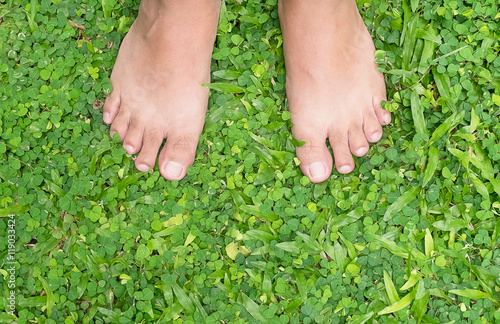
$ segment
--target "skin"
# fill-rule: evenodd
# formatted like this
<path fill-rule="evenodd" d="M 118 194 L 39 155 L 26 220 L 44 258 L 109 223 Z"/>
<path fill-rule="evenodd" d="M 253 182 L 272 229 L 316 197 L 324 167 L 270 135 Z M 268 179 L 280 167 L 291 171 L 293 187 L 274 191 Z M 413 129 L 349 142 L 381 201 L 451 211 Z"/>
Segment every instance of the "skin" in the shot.
<path fill-rule="evenodd" d="M 103 117 L 104 122 L 110 124 L 111 133 L 118 133 L 125 149 L 131 154 L 139 153 L 135 161 L 138 170 L 146 171 L 155 167 L 157 156 L 160 173 L 168 180 L 181 180 L 186 174 L 187 168 L 193 163 L 199 136 L 203 128 L 207 106 L 209 90 L 200 84 L 210 82 L 210 65 L 220 9 L 220 1 L 204 0 L 187 0 L 177 1 L 143 0 L 141 5 L 138 16 L 122 43 L 111 77 L 112 91 L 105 101 Z M 165 139 L 167 143 L 160 149 Z"/>
<path fill-rule="evenodd" d="M 313 182 L 322 182 L 330 176 L 334 161 L 337 170 L 342 174 L 350 173 L 354 168 L 354 161 L 352 155 L 363 156 L 368 152 L 369 146 L 368 142 L 377 142 L 382 136 L 382 126 L 391 122 L 391 113 L 380 108 L 381 101 L 387 99 L 383 75 L 375 69 L 374 56 L 375 47 L 353 0 L 284 0 L 279 2 L 279 11 L 284 43 L 284 54 L 287 73 L 286 90 L 293 124 L 292 133 L 296 139 L 307 142 L 304 146 L 297 148 L 297 157 L 301 161 L 300 168 Z M 326 138 L 330 142 L 334 160 L 326 145 Z"/>
<path fill-rule="evenodd" d="M 111 77 L 112 91 L 105 102 L 103 120 L 111 126 L 111 133 L 118 133 L 125 149 L 131 154 L 139 153 L 135 161 L 138 170 L 145 171 L 154 168 L 157 159 L 161 174 L 168 180 L 181 180 L 186 174 L 187 168 L 193 163 L 199 136 L 203 128 L 208 98 L 208 89 L 200 85 L 210 82 L 210 62 L 217 29 L 220 0 L 143 0 L 138 16 L 122 43 Z M 381 109 L 380 104 L 386 97 L 383 75 L 375 70 L 373 43 L 353 0 L 281 0 L 278 5 L 284 41 L 284 49 L 287 72 L 287 95 L 294 125 L 292 131 L 295 137 L 307 143 L 297 149 L 297 156 L 301 162 L 300 168 L 314 183 L 326 180 L 332 172 L 333 158 L 326 145 L 327 138 L 332 148 L 336 168 L 341 173 L 350 173 L 354 168 L 353 154 L 360 157 L 368 152 L 370 142 L 377 142 L 382 136 L 382 126 L 391 121 L 390 113 Z M 167 143 L 160 149 L 165 139 Z"/>

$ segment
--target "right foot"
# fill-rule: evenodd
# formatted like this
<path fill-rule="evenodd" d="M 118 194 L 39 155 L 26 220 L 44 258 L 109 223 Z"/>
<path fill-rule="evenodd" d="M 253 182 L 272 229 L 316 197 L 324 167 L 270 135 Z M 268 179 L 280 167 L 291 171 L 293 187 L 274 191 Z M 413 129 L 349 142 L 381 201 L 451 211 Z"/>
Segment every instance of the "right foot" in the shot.
<path fill-rule="evenodd" d="M 279 9 L 282 28 L 286 71 L 286 89 L 293 125 L 292 132 L 297 140 L 306 141 L 305 145 L 296 149 L 302 171 L 315 183 L 325 181 L 330 175 L 334 161 L 338 171 L 344 175 L 354 170 L 354 160 L 352 156 L 364 156 L 368 151 L 370 142 L 377 142 L 382 136 L 382 127 L 391 121 L 391 114 L 381 108 L 381 101 L 386 99 L 384 76 L 376 70 L 374 60 L 375 48 L 370 35 L 359 13 L 354 0 L 281 0 Z M 334 160 L 326 145 L 327 137 L 332 148 Z"/>
<path fill-rule="evenodd" d="M 159 154 L 158 162 L 160 173 L 168 180 L 180 180 L 186 175 L 187 167 L 193 163 L 199 137 L 203 128 L 207 106 L 209 90 L 200 84 L 210 82 L 210 70 L 211 56 L 216 35 L 220 4 L 218 0 L 150 0 L 142 1 L 137 19 L 122 42 L 111 77 L 112 91 L 105 101 L 103 118 L 104 122 L 111 125 L 111 134 L 118 133 L 126 151 L 131 154 L 140 152 L 135 161 L 136 168 L 140 171 L 147 171 L 155 166 L 159 150 L 165 138 L 166 144 Z"/>

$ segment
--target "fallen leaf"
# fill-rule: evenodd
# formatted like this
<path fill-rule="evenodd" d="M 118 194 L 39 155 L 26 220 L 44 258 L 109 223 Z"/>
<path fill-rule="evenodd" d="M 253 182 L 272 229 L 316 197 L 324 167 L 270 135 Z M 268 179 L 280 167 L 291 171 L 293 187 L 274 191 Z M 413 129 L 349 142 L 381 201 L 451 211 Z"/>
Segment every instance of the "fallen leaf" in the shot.
<path fill-rule="evenodd" d="M 95 110 L 102 108 L 103 104 L 104 104 L 103 101 L 102 101 L 98 99 L 96 99 L 93 103 L 92 105 L 94 109 L 97 109 Z"/>
<path fill-rule="evenodd" d="M 83 25 L 81 25 L 76 23 L 69 19 L 68 20 L 72 26 L 80 29 L 84 31 L 85 33 L 86 29 Z"/>

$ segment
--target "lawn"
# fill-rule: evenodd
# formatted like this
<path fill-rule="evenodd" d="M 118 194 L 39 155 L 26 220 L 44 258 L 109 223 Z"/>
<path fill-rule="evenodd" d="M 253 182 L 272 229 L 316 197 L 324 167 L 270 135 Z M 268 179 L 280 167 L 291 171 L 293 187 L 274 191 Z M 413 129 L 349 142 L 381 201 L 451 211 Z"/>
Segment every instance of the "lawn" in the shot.
<path fill-rule="evenodd" d="M 335 172 L 325 183 L 313 184 L 301 173 L 294 152 L 297 142 L 290 134 L 290 115 L 285 97 L 285 74 L 276 0 L 224 1 L 213 60 L 209 110 L 194 164 L 183 181 L 165 181 L 156 169 L 143 174 L 134 169 L 134 156 L 125 153 L 118 139 L 109 137 L 109 127 L 102 122 L 102 104 L 111 88 L 109 78 L 120 43 L 137 13 L 139 0 L 0 0 L 0 284 L 2 288 L 0 323 L 370 323 L 500 323 L 500 164 L 500 41 L 499 3 L 494 0 L 469 1 L 455 0 L 359 0 L 358 5 L 377 48 L 376 59 L 385 75 L 389 99 L 384 108 L 393 112 L 393 122 L 384 128 L 384 137 L 362 158 L 356 158 L 356 169 L 346 176 Z"/>

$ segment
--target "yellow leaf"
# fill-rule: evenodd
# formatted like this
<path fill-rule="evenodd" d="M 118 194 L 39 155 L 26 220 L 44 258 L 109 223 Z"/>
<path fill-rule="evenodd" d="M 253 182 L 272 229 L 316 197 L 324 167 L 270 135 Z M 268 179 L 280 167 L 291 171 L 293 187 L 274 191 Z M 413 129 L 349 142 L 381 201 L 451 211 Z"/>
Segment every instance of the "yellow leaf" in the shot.
<path fill-rule="evenodd" d="M 498 106 L 500 106 L 500 96 L 496 94 L 493 94 L 492 97 L 493 103 L 497 105 Z"/>
<path fill-rule="evenodd" d="M 432 251 L 434 251 L 434 243 L 432 235 L 429 230 L 430 229 L 426 229 L 425 242 L 425 255 L 427 256 L 431 256 Z"/>
<path fill-rule="evenodd" d="M 234 261 L 238 253 L 242 253 L 246 258 L 248 256 L 252 253 L 243 246 L 238 246 L 238 244 L 233 242 L 226 246 L 226 252 L 229 257 Z"/>
<path fill-rule="evenodd" d="M 179 214 L 175 216 L 168 219 L 168 220 L 163 223 L 165 227 L 172 227 L 177 226 L 183 223 L 183 221 L 182 214 Z"/>
<path fill-rule="evenodd" d="M 185 241 L 184 246 L 188 246 L 196 237 L 197 236 L 192 235 L 191 232 L 190 232 L 187 237 Z"/>

